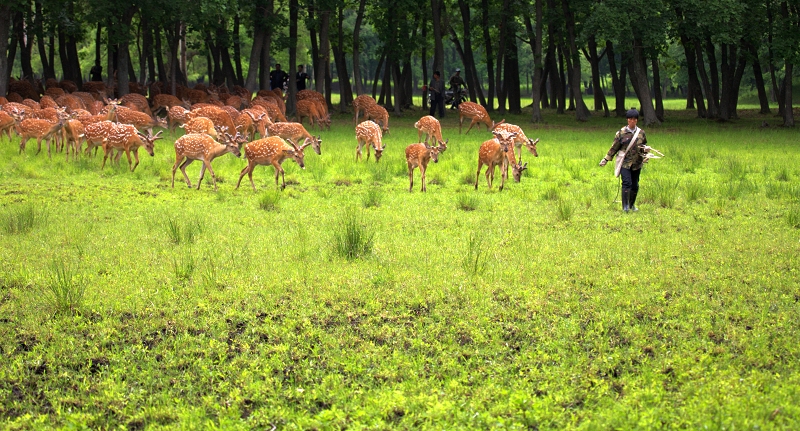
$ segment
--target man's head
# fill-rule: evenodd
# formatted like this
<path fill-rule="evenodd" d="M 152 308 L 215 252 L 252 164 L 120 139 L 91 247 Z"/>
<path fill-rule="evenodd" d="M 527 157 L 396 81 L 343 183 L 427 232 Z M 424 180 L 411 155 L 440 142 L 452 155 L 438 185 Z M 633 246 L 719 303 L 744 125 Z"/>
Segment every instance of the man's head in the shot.
<path fill-rule="evenodd" d="M 637 125 L 639 116 L 639 112 L 634 108 L 632 108 L 627 111 L 626 116 L 629 128 L 633 128 Z"/>
<path fill-rule="evenodd" d="M 302 72 L 304 68 L 304 66 L 302 65 L 298 65 L 298 72 Z"/>
<path fill-rule="evenodd" d="M 458 75 L 459 75 L 461 70 L 459 69 L 461 68 L 457 68 L 456 70 L 455 68 L 455 74 Z"/>
<path fill-rule="evenodd" d="M 275 65 L 276 70 L 281 70 L 281 64 L 277 63 Z"/>
<path fill-rule="evenodd" d="M 440 77 L 440 72 L 438 71 L 434 71 L 433 76 L 436 80 L 437 79 Z"/>

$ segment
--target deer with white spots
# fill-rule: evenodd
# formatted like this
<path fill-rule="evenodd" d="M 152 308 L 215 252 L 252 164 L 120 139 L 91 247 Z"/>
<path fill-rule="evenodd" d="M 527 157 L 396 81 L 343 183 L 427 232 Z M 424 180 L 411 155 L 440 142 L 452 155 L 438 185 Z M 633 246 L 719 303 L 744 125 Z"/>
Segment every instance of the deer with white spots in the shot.
<path fill-rule="evenodd" d="M 154 127 L 168 128 L 168 125 L 165 119 L 158 117 L 153 117 L 145 113 L 124 107 L 118 107 L 116 111 L 117 118 L 120 123 L 132 125 L 140 131 L 147 131 L 151 133 Z"/>
<path fill-rule="evenodd" d="M 488 131 L 494 129 L 496 125 L 504 122 L 506 120 L 502 120 L 498 123 L 493 122 L 484 107 L 479 104 L 472 102 L 462 102 L 459 106 L 459 134 L 461 134 L 462 126 L 465 117 L 471 119 L 471 122 L 467 131 L 465 134 L 468 134 L 472 127 L 479 123 L 482 123 L 486 125 Z"/>
<path fill-rule="evenodd" d="M 384 107 L 379 105 L 377 104 L 370 105 L 365 108 L 366 119 L 374 121 L 380 125 L 382 129 L 383 134 L 389 134 L 389 116 L 388 112 Z"/>
<path fill-rule="evenodd" d="M 58 122 L 53 123 L 47 120 L 42 119 L 30 118 L 19 121 L 19 117 L 15 117 L 16 122 L 15 126 L 16 134 L 21 137 L 19 153 L 24 152 L 27 141 L 32 138 L 36 138 L 38 146 L 36 154 L 41 153 L 41 141 L 46 140 L 48 152 L 48 157 L 51 157 L 51 141 L 63 127 L 65 123 L 65 119 L 61 118 Z"/>
<path fill-rule="evenodd" d="M 114 133 L 116 123 L 106 120 L 104 121 L 94 122 L 88 123 L 84 123 L 84 134 L 87 144 L 86 155 L 90 154 L 92 150 L 102 146 L 103 143 L 107 137 Z"/>
<path fill-rule="evenodd" d="M 186 134 L 197 134 L 202 133 L 207 135 L 215 139 L 219 138 L 213 121 L 205 117 L 194 117 L 189 120 L 184 124 L 178 127 L 184 128 Z"/>
<path fill-rule="evenodd" d="M 283 161 L 289 158 L 293 160 L 303 169 L 305 169 L 304 160 L 304 149 L 310 144 L 308 137 L 303 144 L 299 147 L 292 141 L 287 142 L 277 136 L 272 136 L 248 143 L 244 148 L 245 156 L 249 164 L 241 172 L 236 188 L 238 189 L 242 179 L 247 174 L 249 177 L 253 190 L 256 191 L 252 176 L 253 170 L 257 165 L 272 165 L 275 169 L 275 180 L 277 186 L 278 184 L 278 177 L 281 176 L 281 190 L 285 189 L 285 172 L 281 165 Z"/>
<path fill-rule="evenodd" d="M 222 133 L 223 137 L 224 143 L 219 143 L 206 134 L 187 134 L 182 136 L 175 141 L 175 146 L 176 160 L 172 170 L 172 188 L 174 188 L 174 180 L 176 171 L 179 167 L 185 178 L 188 188 L 192 187 L 190 180 L 186 172 L 186 167 L 194 161 L 199 159 L 203 164 L 200 171 L 200 176 L 197 185 L 199 191 L 206 168 L 210 172 L 214 186 L 215 192 L 217 189 L 217 181 L 212 166 L 212 161 L 216 158 L 227 153 L 233 154 L 237 157 L 241 156 L 240 150 L 236 142 L 236 138 L 227 133 Z"/>
<path fill-rule="evenodd" d="M 278 136 L 284 139 L 290 140 L 293 142 L 300 142 L 300 140 L 304 140 L 310 142 L 314 151 L 319 155 L 321 155 L 321 136 L 314 137 L 306 130 L 302 124 L 289 122 L 282 122 L 280 123 L 274 123 L 267 127 L 267 131 L 270 136 Z"/>
<path fill-rule="evenodd" d="M 439 121 L 434 117 L 429 115 L 423 117 L 413 125 L 418 131 L 418 141 L 428 143 L 428 139 L 431 138 L 436 139 L 430 143 L 437 143 L 441 144 L 443 140 L 441 132 L 441 126 Z M 424 141 L 421 140 L 422 133 L 426 133 L 426 137 Z"/>
<path fill-rule="evenodd" d="M 174 106 L 170 107 L 167 113 L 168 123 L 168 128 L 170 132 L 174 133 L 177 127 L 186 123 L 189 119 L 188 115 L 190 111 L 182 106 Z"/>
<path fill-rule="evenodd" d="M 321 112 L 319 105 L 314 99 L 303 99 L 296 102 L 296 107 L 298 122 L 302 124 L 304 118 L 308 117 L 310 121 L 310 127 L 314 127 L 315 121 L 318 128 L 322 130 L 324 126 L 330 129 L 330 125 L 329 118 L 325 118 Z"/>
<path fill-rule="evenodd" d="M 366 121 L 357 125 L 355 131 L 358 144 L 356 150 L 356 161 L 359 161 L 362 155 L 362 149 L 365 145 L 367 149 L 367 155 L 366 160 L 368 161 L 370 154 L 370 147 L 374 148 L 375 152 L 375 159 L 377 163 L 379 161 L 386 146 L 382 142 L 382 132 L 380 126 L 376 123 L 372 121 Z"/>
<path fill-rule="evenodd" d="M 358 119 L 361 112 L 364 112 L 366 116 L 366 108 L 373 105 L 378 105 L 374 98 L 366 94 L 363 94 L 356 97 L 353 102 L 354 116 L 354 125 L 358 125 Z"/>
<path fill-rule="evenodd" d="M 514 146 L 517 152 L 521 152 L 522 145 L 524 144 L 529 151 L 536 157 L 538 157 L 537 144 L 539 141 L 538 137 L 535 141 L 527 137 L 520 127 L 516 125 L 501 122 L 496 124 L 492 129 L 498 131 L 503 131 L 516 134 L 514 138 Z"/>
<path fill-rule="evenodd" d="M 410 185 L 409 186 L 409 192 L 413 191 L 413 172 L 415 168 L 419 167 L 421 174 L 421 191 L 426 193 L 426 171 L 428 163 L 432 160 L 437 164 L 439 155 L 447 149 L 445 141 L 436 146 L 431 146 L 426 143 L 418 143 L 409 145 L 405 151 L 408 168 Z"/>
<path fill-rule="evenodd" d="M 104 157 L 101 169 L 102 170 L 112 150 L 125 151 L 131 173 L 139 164 L 138 148 L 143 146 L 150 156 L 154 156 L 154 141 L 160 139 L 160 134 L 164 131 L 160 131 L 154 136 L 149 130 L 146 135 L 138 132 L 134 126 L 126 124 L 117 124 L 111 134 L 103 141 Z M 132 151 L 135 158 L 135 164 L 132 164 L 131 155 Z"/>
<path fill-rule="evenodd" d="M 512 173 L 515 181 L 519 182 L 523 171 L 527 168 L 527 164 L 523 165 L 517 163 L 515 157 L 513 140 L 517 133 L 511 133 L 504 131 L 493 131 L 495 138 L 484 142 L 479 149 L 478 169 L 476 174 L 475 189 L 478 190 L 478 185 L 480 173 L 483 166 L 487 165 L 487 170 L 485 174 L 489 188 L 491 189 L 495 171 L 495 167 L 500 167 L 501 175 L 501 184 L 498 190 L 502 191 L 504 187 L 504 183 L 507 177 L 509 164 L 512 168 Z"/>

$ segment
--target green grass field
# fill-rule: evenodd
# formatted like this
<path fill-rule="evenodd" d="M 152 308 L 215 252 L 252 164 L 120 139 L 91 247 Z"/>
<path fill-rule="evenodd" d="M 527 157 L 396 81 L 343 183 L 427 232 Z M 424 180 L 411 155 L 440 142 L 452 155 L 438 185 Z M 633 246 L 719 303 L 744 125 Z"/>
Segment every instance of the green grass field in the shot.
<path fill-rule="evenodd" d="M 482 173 L 474 191 L 478 146 L 491 136 L 483 128 L 461 137 L 453 110 L 442 122 L 449 149 L 428 170 L 428 193 L 419 192 L 419 170 L 410 194 L 403 149 L 418 139 L 413 124 L 422 112 L 411 111 L 392 119 L 382 161 L 354 163 L 355 140 L 351 114 L 334 115 L 333 130 L 322 132 L 322 156 L 306 151 L 306 170 L 287 160 L 285 191 L 275 188 L 271 166 L 255 169 L 256 193 L 246 180 L 234 191 L 244 161 L 227 154 L 214 162 L 220 189 L 214 193 L 208 173 L 201 190 L 187 189 L 179 172 L 175 189 L 170 189 L 174 137 L 157 142 L 155 158 L 141 151 L 141 165 L 131 174 L 125 161 L 100 170 L 101 156 L 68 163 L 61 154 L 18 154 L 18 140 L 0 139 L 0 420 L 4 429 L 512 429 L 795 429 L 800 427 L 799 312 L 800 290 L 800 156 L 796 131 L 775 127 L 779 119 L 742 111 L 740 120 L 723 124 L 695 119 L 692 112 L 670 111 L 664 125 L 645 129 L 650 144 L 668 157 L 649 162 L 642 174 L 637 214 L 622 214 L 612 166 L 597 167 L 623 120 L 595 117 L 585 125 L 547 111 L 545 124 L 530 124 L 529 115 L 505 117 L 539 140 L 539 158 L 523 153 L 528 168 L 520 182 L 488 190 Z M 200 165 L 194 162 L 187 171 L 195 184 Z"/>

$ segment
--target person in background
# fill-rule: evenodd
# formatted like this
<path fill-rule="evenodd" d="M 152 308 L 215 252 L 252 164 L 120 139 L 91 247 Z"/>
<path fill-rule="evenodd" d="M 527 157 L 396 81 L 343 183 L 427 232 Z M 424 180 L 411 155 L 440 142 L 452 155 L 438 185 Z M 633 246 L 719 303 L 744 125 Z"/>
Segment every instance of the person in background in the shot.
<path fill-rule="evenodd" d="M 429 115 L 433 116 L 438 107 L 439 116 L 440 118 L 444 118 L 444 84 L 439 71 L 434 71 L 433 77 L 427 90 L 431 92 L 431 105 Z"/>
<path fill-rule="evenodd" d="M 288 74 L 281 69 L 281 65 L 278 63 L 275 64 L 275 70 L 271 71 L 269 75 L 270 83 L 270 89 L 280 88 L 282 91 L 284 87 L 284 82 L 288 82 Z"/>
<path fill-rule="evenodd" d="M 624 212 L 633 211 L 638 211 L 635 202 L 638 194 L 640 174 L 650 149 L 647 145 L 647 139 L 643 130 L 637 127 L 639 113 L 634 107 L 626 112 L 627 125 L 617 132 L 612 145 L 606 156 L 600 161 L 599 166 L 604 167 L 616 154 L 617 158 L 616 164 L 619 171 L 618 175 L 622 178 L 621 192 L 622 202 L 622 208 Z"/>
<path fill-rule="evenodd" d="M 461 88 L 465 87 L 466 83 L 460 75 L 460 68 L 456 68 L 455 72 L 449 79 L 450 90 L 453 91 L 453 101 L 450 109 L 457 109 L 459 104 L 461 103 L 461 98 L 460 94 Z"/>
<path fill-rule="evenodd" d="M 298 65 L 298 70 L 296 74 L 296 83 L 298 91 L 306 89 L 306 82 L 309 78 L 308 74 L 304 70 L 304 65 Z"/>
<path fill-rule="evenodd" d="M 96 61 L 94 66 L 90 69 L 91 81 L 102 81 L 102 66 L 101 66 L 99 61 Z"/>

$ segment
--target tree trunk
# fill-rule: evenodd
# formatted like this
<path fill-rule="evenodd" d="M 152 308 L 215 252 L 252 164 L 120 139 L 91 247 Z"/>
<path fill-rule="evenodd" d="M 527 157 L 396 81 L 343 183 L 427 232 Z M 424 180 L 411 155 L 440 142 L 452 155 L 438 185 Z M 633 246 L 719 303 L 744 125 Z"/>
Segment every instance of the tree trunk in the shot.
<path fill-rule="evenodd" d="M 427 88 L 429 76 L 428 69 L 427 51 L 426 44 L 422 44 L 421 57 L 421 65 L 423 77 L 423 86 Z M 422 95 L 422 109 L 425 113 L 428 109 L 428 92 L 423 90 Z M 427 40 L 427 23 L 425 18 L 423 16 L 422 23 L 422 40 Z"/>
<path fill-rule="evenodd" d="M 706 111 L 701 85 L 697 76 L 696 51 L 693 46 L 694 42 L 689 39 L 683 32 L 680 33 L 681 43 L 684 49 L 685 57 L 687 62 L 688 88 L 688 93 L 693 96 L 697 107 L 698 117 L 705 118 L 709 115 Z"/>
<path fill-rule="evenodd" d="M 488 78 L 488 92 L 487 103 L 484 107 L 489 111 L 494 111 L 495 81 L 495 75 L 493 67 L 494 58 L 492 51 L 492 42 L 489 31 L 489 16 L 490 12 L 488 0 L 481 0 L 483 35 L 485 51 L 485 60 Z"/>
<path fill-rule="evenodd" d="M 752 68 L 755 79 L 760 105 L 760 114 L 771 114 L 769 102 L 763 77 L 763 72 L 761 68 L 757 50 L 751 44 L 750 51 L 752 59 Z"/>
<path fill-rule="evenodd" d="M 793 109 L 792 90 L 792 84 L 793 64 L 787 61 L 784 68 L 785 72 L 782 91 L 784 108 L 783 119 L 784 120 L 783 127 L 794 127 Z"/>
<path fill-rule="evenodd" d="M 274 0 L 267 0 L 263 2 L 257 2 L 255 13 L 256 17 L 254 23 L 253 43 L 250 53 L 247 75 L 245 86 L 252 94 L 257 88 L 257 81 L 259 77 L 259 66 L 261 63 L 261 57 L 268 32 L 270 31 L 267 24 L 272 12 L 274 4 Z"/>
<path fill-rule="evenodd" d="M 613 48 L 613 44 L 610 40 L 606 40 L 606 57 L 608 61 L 612 80 L 612 86 L 615 97 L 615 115 L 618 117 L 623 117 L 626 115 L 624 82 L 624 78 L 620 78 L 616 64 L 616 57 Z M 625 71 L 623 67 L 621 71 Z"/>
<path fill-rule="evenodd" d="M 344 48 L 344 33 L 343 29 L 344 23 L 344 15 L 341 5 L 337 10 L 338 23 L 337 30 L 337 45 L 333 47 L 334 57 L 339 82 L 340 98 L 340 112 L 344 113 L 349 111 L 348 107 L 353 101 L 352 89 L 351 89 Z"/>
<path fill-rule="evenodd" d="M 6 54 L 9 47 L 9 39 L 11 23 L 11 10 L 9 2 L 4 2 L 0 7 L 0 95 L 6 95 L 8 91 L 8 81 L 10 70 L 9 60 Z"/>
<path fill-rule="evenodd" d="M 712 87 L 705 69 L 703 59 L 702 50 L 699 43 L 694 43 L 696 58 L 697 62 L 696 63 L 697 68 L 708 103 L 707 115 L 706 118 L 715 119 L 719 117 L 719 106 L 717 101 L 713 95 Z"/>
<path fill-rule="evenodd" d="M 463 49 L 460 53 L 463 60 L 466 81 L 471 102 L 477 102 L 477 90 L 479 89 L 476 78 L 476 71 L 473 50 L 471 44 L 471 27 L 470 6 L 466 0 L 458 0 L 458 5 L 461 13 L 463 33 Z M 451 25 L 451 33 L 455 34 Z"/>
<path fill-rule="evenodd" d="M 712 42 L 710 36 L 706 36 L 705 48 L 709 66 L 709 71 L 711 82 L 711 89 L 713 97 L 717 107 L 720 107 L 720 82 L 717 64 L 715 47 Z"/>
<path fill-rule="evenodd" d="M 123 96 L 129 93 L 129 68 L 130 60 L 128 47 L 129 43 L 128 34 L 120 34 L 120 41 L 118 49 L 118 62 L 119 60 L 117 78 L 119 89 L 118 87 L 119 97 Z M 135 6 L 129 6 L 122 15 L 120 23 L 120 28 L 129 28 L 134 15 L 136 14 L 138 8 Z"/>
<path fill-rule="evenodd" d="M 320 11 L 319 42 L 319 49 L 317 61 L 315 66 L 316 70 L 315 74 L 317 78 L 315 81 L 316 92 L 325 93 L 325 83 L 324 79 L 330 58 L 329 41 L 330 11 Z"/>
<path fill-rule="evenodd" d="M 519 71 L 518 48 L 516 41 L 516 37 L 512 35 L 509 39 L 506 48 L 504 74 L 504 92 L 507 96 L 509 111 L 513 114 L 521 114 L 521 100 Z"/>
<path fill-rule="evenodd" d="M 43 79 L 55 79 L 56 77 L 54 68 L 54 64 L 48 61 L 49 60 L 46 49 L 43 24 L 43 20 L 42 5 L 40 1 L 35 1 L 35 22 L 34 26 L 36 35 L 36 39 L 43 70 Z"/>
<path fill-rule="evenodd" d="M 286 100 L 286 112 L 287 116 L 295 116 L 296 110 L 297 78 L 296 80 L 297 58 L 298 26 L 299 4 L 298 0 L 289 0 L 289 71 L 289 79 L 288 92 Z"/>
<path fill-rule="evenodd" d="M 17 41 L 20 49 L 20 63 L 23 79 L 33 79 L 32 56 L 32 50 L 33 40 L 27 37 L 25 29 L 26 24 L 23 12 L 17 12 L 15 19 L 15 29 Z"/>
<path fill-rule="evenodd" d="M 352 57 L 353 71 L 353 81 L 356 94 L 359 95 L 364 93 L 361 80 L 360 59 L 360 34 L 365 8 L 366 0 L 360 0 L 353 30 L 353 53 Z"/>
<path fill-rule="evenodd" d="M 631 78 L 631 82 L 638 97 L 640 103 L 641 115 L 641 119 L 644 125 L 647 126 L 660 123 L 653 108 L 651 97 L 651 93 L 647 76 L 647 72 L 643 47 L 640 39 L 634 38 Z"/>
<path fill-rule="evenodd" d="M 165 66 L 162 55 L 163 52 L 162 47 L 162 41 L 160 28 L 157 24 L 153 29 L 154 41 L 154 55 L 158 72 L 159 81 L 163 84 L 163 91 L 168 93 L 175 90 L 167 88 L 167 75 Z M 175 95 L 173 91 L 171 94 Z"/>
<path fill-rule="evenodd" d="M 244 84 L 243 70 L 242 66 L 241 55 L 240 24 L 240 12 L 237 10 L 234 17 L 233 30 L 233 60 L 235 68 L 236 80 L 236 84 L 240 86 Z"/>
<path fill-rule="evenodd" d="M 529 15 L 524 15 L 524 19 L 527 33 L 531 44 L 534 58 L 532 88 L 532 104 L 533 108 L 532 121 L 539 124 L 543 119 L 540 107 L 542 90 L 542 77 L 543 73 L 542 62 L 542 16 L 543 12 L 542 7 L 542 0 L 534 0 L 535 14 L 535 31 L 532 25 Z"/>
<path fill-rule="evenodd" d="M 377 94 L 377 88 L 379 80 L 381 69 L 386 58 L 386 49 L 384 49 L 378 62 L 377 67 L 375 71 L 373 82 L 372 93 L 372 98 L 375 99 Z"/>
<path fill-rule="evenodd" d="M 589 60 L 591 65 L 594 90 L 594 102 L 596 111 L 604 110 L 604 117 L 609 117 L 610 115 L 607 103 L 605 99 L 605 95 L 601 86 L 600 77 L 600 67 L 599 69 L 600 58 L 597 52 L 597 43 L 593 34 L 589 39 L 588 43 L 589 53 Z"/>
<path fill-rule="evenodd" d="M 655 112 L 656 117 L 659 121 L 664 122 L 664 108 L 662 95 L 662 91 L 658 58 L 652 59 L 653 86 L 655 102 L 656 105 Z"/>
<path fill-rule="evenodd" d="M 568 63 L 571 74 L 571 81 L 572 97 L 574 98 L 576 107 L 576 121 L 587 121 L 591 117 L 591 113 L 583 100 L 582 93 L 580 86 L 582 81 L 581 77 L 580 54 L 576 44 L 575 21 L 573 12 L 570 8 L 567 0 L 562 0 L 562 7 L 566 21 L 566 25 L 568 40 Z"/>
<path fill-rule="evenodd" d="M 444 72 L 444 53 L 443 42 L 444 32 L 441 21 L 444 13 L 443 8 L 443 0 L 431 0 L 431 5 L 434 45 L 434 50 L 433 69 L 440 72 L 442 79 L 445 79 Z"/>

